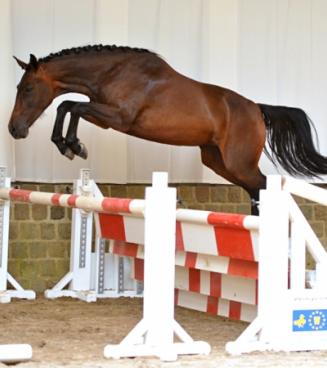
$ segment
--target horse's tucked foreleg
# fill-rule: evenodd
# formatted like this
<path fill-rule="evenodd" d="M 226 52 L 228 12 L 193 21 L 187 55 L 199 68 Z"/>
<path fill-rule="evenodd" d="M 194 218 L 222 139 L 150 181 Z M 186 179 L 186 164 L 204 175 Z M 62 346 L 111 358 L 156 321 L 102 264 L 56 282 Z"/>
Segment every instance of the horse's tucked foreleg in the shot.
<path fill-rule="evenodd" d="M 86 159 L 88 155 L 85 145 L 78 140 L 77 136 L 77 132 L 79 120 L 81 117 L 88 121 L 97 125 L 103 128 L 111 128 L 125 133 L 128 129 L 130 120 L 129 115 L 124 109 L 114 105 L 106 105 L 90 102 L 78 102 L 64 101 L 58 108 L 58 112 L 52 140 L 55 142 L 61 152 L 69 158 L 73 158 L 75 154 L 82 158 Z M 63 120 L 67 112 L 70 112 L 71 116 L 65 140 L 62 136 Z"/>
<path fill-rule="evenodd" d="M 135 116 L 132 111 L 132 108 L 129 109 L 127 104 L 124 106 L 95 103 L 93 102 L 80 102 L 71 109 L 71 113 L 72 117 L 75 115 L 84 119 L 92 123 L 105 129 L 111 128 L 120 132 L 127 133 Z"/>
<path fill-rule="evenodd" d="M 74 159 L 74 152 L 68 147 L 64 138 L 63 137 L 63 128 L 64 120 L 66 115 L 77 102 L 73 101 L 64 101 L 58 106 L 57 110 L 57 114 L 51 138 L 52 142 L 54 142 L 57 147 L 61 153 L 70 159 Z"/>
<path fill-rule="evenodd" d="M 79 156 L 84 159 L 86 159 L 88 155 L 87 149 L 86 148 L 84 144 L 80 142 L 80 141 L 77 137 L 77 130 L 80 116 L 72 111 L 70 121 L 65 140 L 67 146 L 71 149 L 73 153 Z"/>

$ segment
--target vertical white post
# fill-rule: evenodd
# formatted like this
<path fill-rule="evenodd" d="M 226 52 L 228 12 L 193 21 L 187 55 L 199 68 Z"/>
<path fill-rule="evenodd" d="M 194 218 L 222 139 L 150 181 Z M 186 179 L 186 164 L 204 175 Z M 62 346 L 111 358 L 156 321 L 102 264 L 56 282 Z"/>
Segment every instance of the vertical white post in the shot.
<path fill-rule="evenodd" d="M 91 289 L 91 281 L 92 277 L 91 270 L 92 233 L 93 213 L 91 212 L 88 213 L 79 209 L 72 209 L 72 215 L 70 265 L 70 270 L 53 288 L 45 291 L 46 298 L 71 297 L 75 297 L 88 302 L 92 302 L 96 300 L 96 292 Z M 90 169 L 80 169 L 80 179 L 74 182 L 74 194 L 89 196 L 93 195 L 92 191 L 94 184 L 90 179 Z M 64 289 L 68 285 L 68 289 Z"/>
<path fill-rule="evenodd" d="M 281 190 L 281 176 L 268 176 L 267 181 L 267 190 L 261 190 L 260 195 L 259 246 L 259 265 L 258 312 L 258 316 L 263 326 L 260 337 L 262 343 L 276 341 L 282 333 L 281 329 L 287 327 L 287 323 L 284 323 L 285 313 L 285 303 L 287 303 L 288 277 L 288 245 L 289 217 L 288 194 Z"/>
<path fill-rule="evenodd" d="M 2 293 L 1 302 L 10 302 L 11 298 L 10 294 L 7 291 L 7 286 L 8 274 L 7 270 L 8 260 L 9 231 L 9 224 L 10 220 L 9 216 L 10 202 L 0 200 L 0 290 Z M 32 347 L 27 344 L 14 344 L 10 345 L 0 345 L 0 361 L 6 363 L 15 363 L 21 361 L 30 360 L 32 357 Z M 1 166 L 0 169 L 0 187 L 10 187 L 10 179 L 6 177 L 6 168 Z M 24 290 L 20 293 L 24 295 Z"/>
<path fill-rule="evenodd" d="M 144 278 L 144 317 L 149 327 L 146 339 L 147 344 L 160 346 L 173 344 L 174 298 L 175 253 L 176 202 L 176 189 L 167 187 L 168 178 L 167 173 L 156 173 L 153 177 L 153 186 L 146 189 L 145 232 L 145 255 L 144 274 L 152 276 Z"/>
<path fill-rule="evenodd" d="M 291 224 L 291 238 L 290 261 L 290 286 L 293 291 L 300 291 L 305 289 L 305 285 L 306 255 L 306 244 L 304 235 L 299 223 L 294 219 Z"/>
<path fill-rule="evenodd" d="M 326 266 L 326 262 L 317 262 L 316 265 L 316 273 L 315 286 L 313 286 L 317 289 L 324 290 L 326 290 L 327 271 Z"/>
<path fill-rule="evenodd" d="M 91 291 L 91 254 L 92 232 L 92 224 L 93 216 L 92 212 L 87 213 L 79 209 L 73 209 L 72 222 L 71 253 L 71 269 L 74 276 L 71 282 L 70 287 L 71 290 L 80 291 Z M 92 190 L 90 178 L 90 170 L 86 169 L 81 169 L 80 174 L 80 179 L 75 184 L 75 193 L 87 196 L 92 196 Z"/>
<path fill-rule="evenodd" d="M 4 201 L 0 200 L 0 291 L 4 291 L 7 290 L 7 276 L 8 254 L 9 231 L 10 213 L 9 215 L 10 207 L 10 201 Z M 0 167 L 0 187 L 4 187 L 9 188 L 10 186 L 10 179 L 6 177 L 6 167 Z M 10 297 L 8 296 L 5 298 L 8 299 L 3 302 L 10 301 Z"/>

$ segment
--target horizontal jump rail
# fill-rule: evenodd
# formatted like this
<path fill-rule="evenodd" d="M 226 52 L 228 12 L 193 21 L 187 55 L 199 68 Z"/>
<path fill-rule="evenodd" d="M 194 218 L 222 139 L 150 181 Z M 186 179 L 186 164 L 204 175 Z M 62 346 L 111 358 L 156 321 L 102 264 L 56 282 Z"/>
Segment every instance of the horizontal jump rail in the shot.
<path fill-rule="evenodd" d="M 208 211 L 198 210 L 182 209 L 178 209 L 176 215 L 176 220 L 182 222 L 186 222 L 198 224 L 205 224 L 215 226 L 235 229 L 256 230 L 259 228 L 259 216 L 253 216 L 237 214 L 229 213 L 221 213 Z"/>
<path fill-rule="evenodd" d="M 9 200 L 15 202 L 19 202 L 35 204 L 57 206 L 71 208 L 78 208 L 87 212 L 116 213 L 121 213 L 139 215 L 143 216 L 145 205 L 144 200 L 123 198 L 111 198 L 105 197 L 101 198 L 97 198 L 81 195 L 65 194 L 33 191 L 11 188 L 0 188 L 0 200 Z M 235 214 L 228 214 L 186 209 L 178 209 L 176 215 L 177 221 L 211 225 L 239 229 L 255 230 L 258 229 L 259 219 L 257 216 L 247 216 Z"/>
<path fill-rule="evenodd" d="M 112 213 L 125 213 L 130 214 L 143 215 L 145 207 L 145 201 L 136 199 L 114 198 L 96 198 L 88 196 L 67 194 L 31 191 L 11 188 L 0 188 L 0 200 L 9 200 L 15 202 L 21 202 L 35 204 L 57 206 L 71 208 L 77 208 L 88 212 L 95 211 L 93 212 Z"/>
<path fill-rule="evenodd" d="M 325 206 L 327 206 L 327 192 L 326 190 L 305 182 L 300 180 L 288 177 L 282 177 L 282 189 L 290 193 Z"/>

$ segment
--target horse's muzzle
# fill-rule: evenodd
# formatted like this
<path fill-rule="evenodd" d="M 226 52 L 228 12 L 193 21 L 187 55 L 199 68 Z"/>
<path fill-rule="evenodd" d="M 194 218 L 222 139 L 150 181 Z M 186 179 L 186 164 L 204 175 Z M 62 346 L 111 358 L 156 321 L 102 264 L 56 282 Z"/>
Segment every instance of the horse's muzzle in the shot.
<path fill-rule="evenodd" d="M 9 125 L 8 129 L 13 138 L 18 139 L 22 139 L 27 137 L 28 133 L 28 128 L 22 127 L 17 128 L 12 125 Z"/>

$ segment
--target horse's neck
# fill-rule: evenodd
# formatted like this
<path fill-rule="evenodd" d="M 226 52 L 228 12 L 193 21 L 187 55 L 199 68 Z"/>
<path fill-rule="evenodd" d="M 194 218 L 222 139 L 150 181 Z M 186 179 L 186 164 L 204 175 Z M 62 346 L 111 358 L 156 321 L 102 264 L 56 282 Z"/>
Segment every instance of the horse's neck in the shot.
<path fill-rule="evenodd" d="M 62 94 L 71 92 L 84 94 L 91 98 L 95 96 L 96 91 L 95 87 L 100 71 L 95 69 L 90 63 L 85 63 L 80 59 L 76 58 L 76 62 L 72 58 L 65 60 L 58 59 L 48 63 L 45 67 L 47 73 L 55 85 L 56 87 L 56 94 L 57 96 Z"/>

